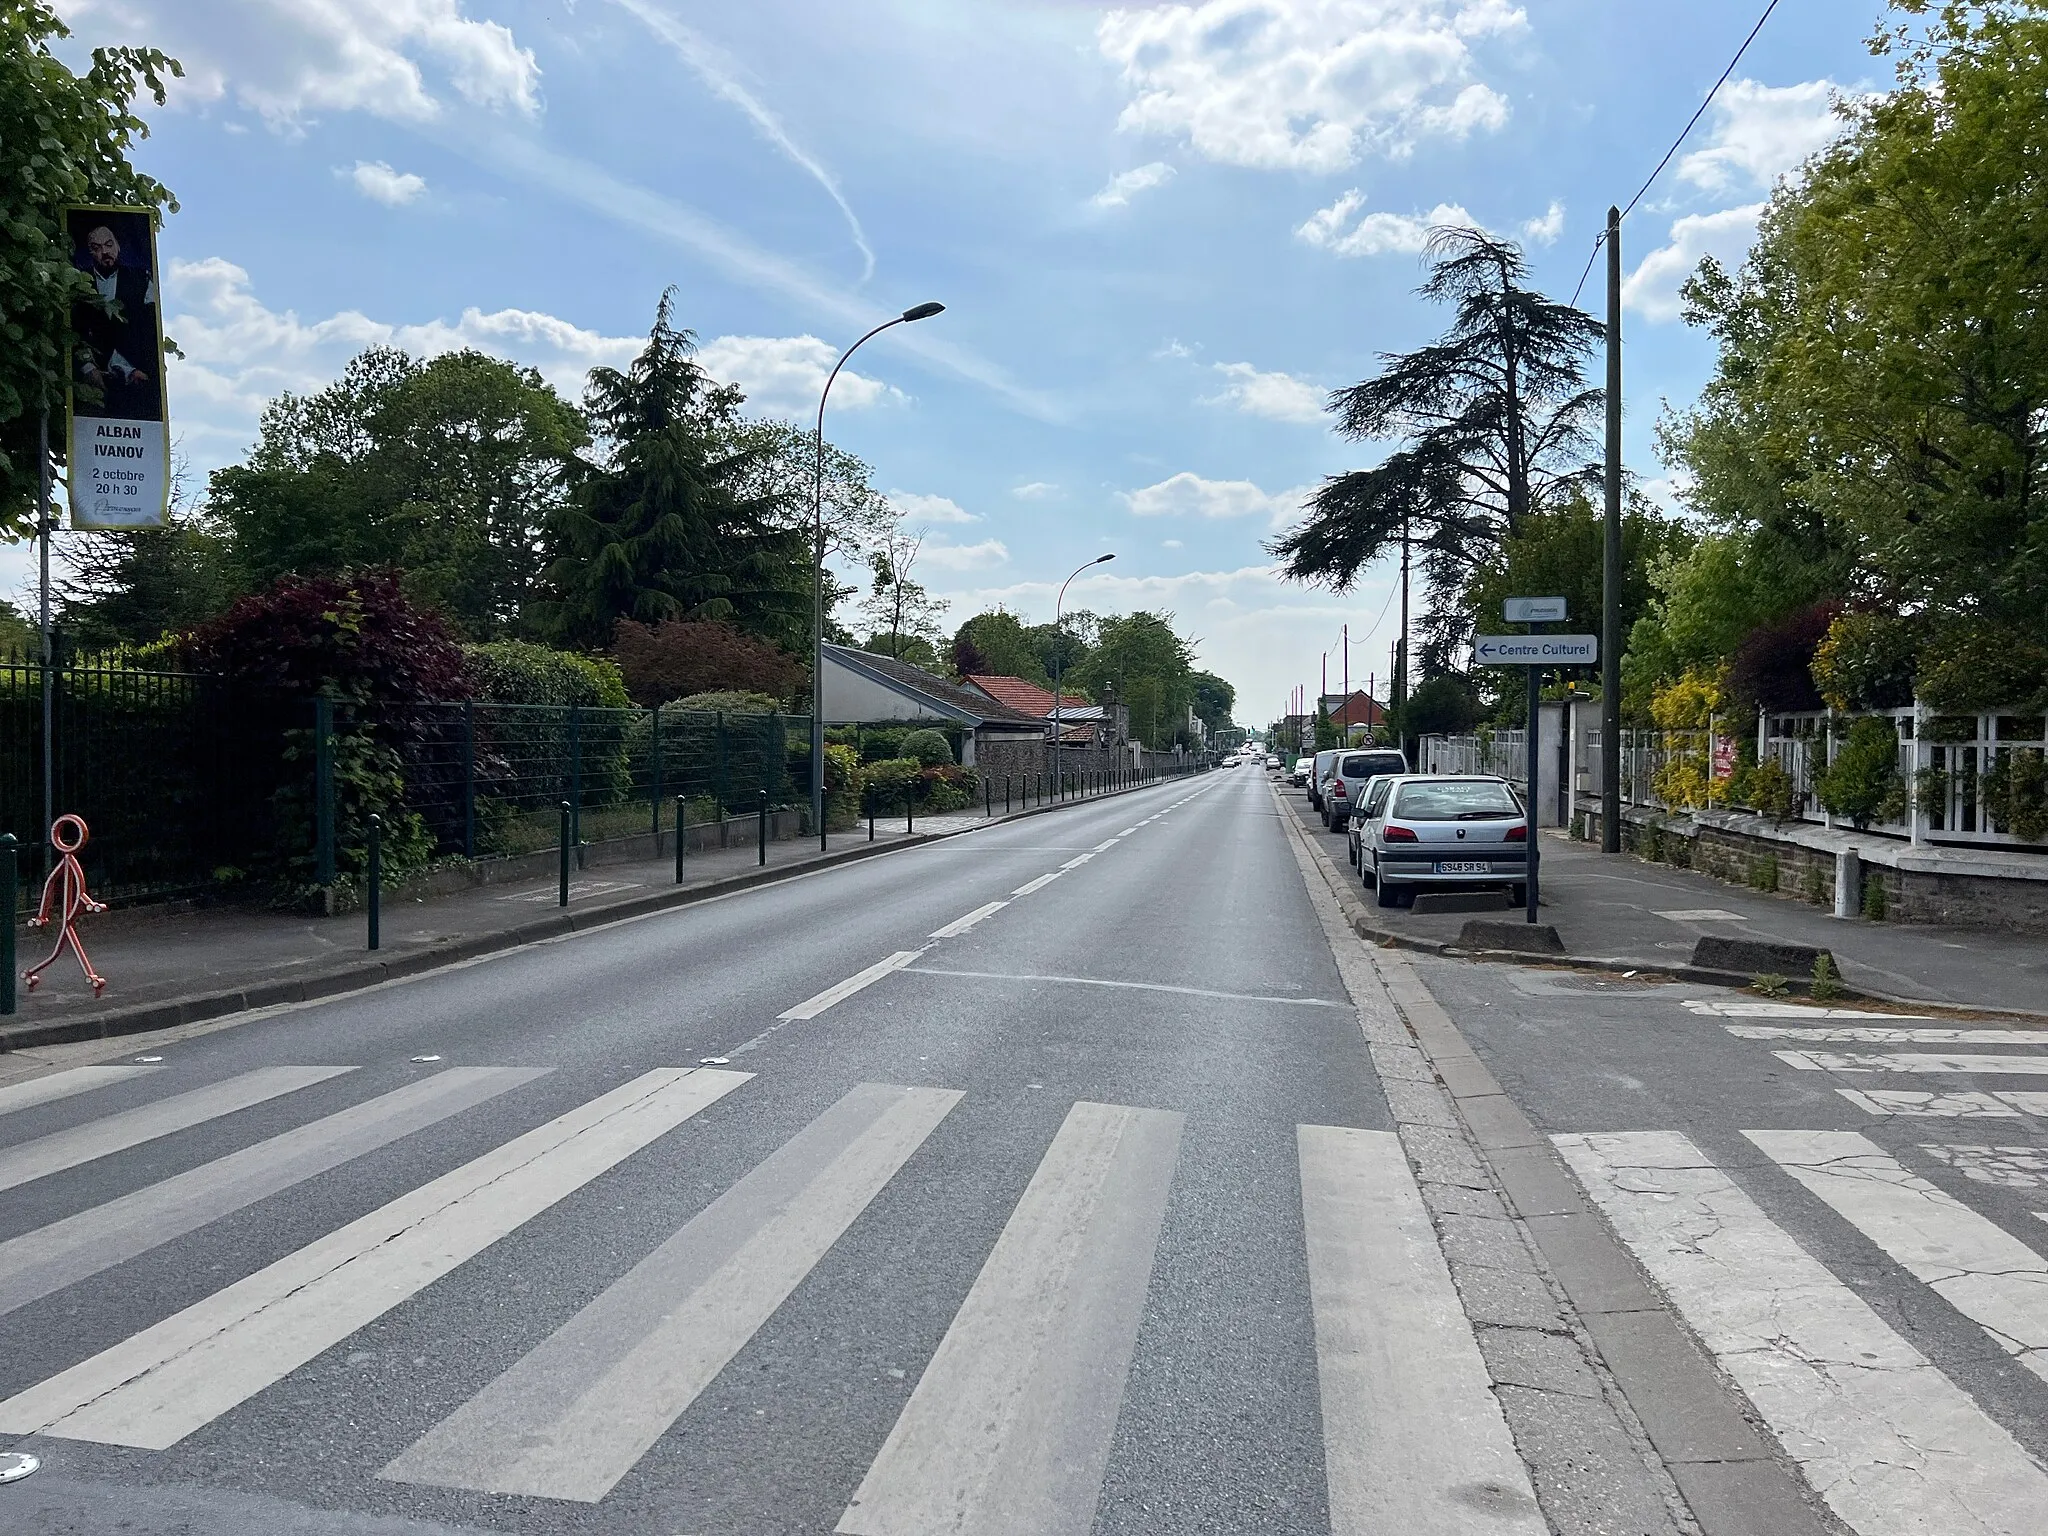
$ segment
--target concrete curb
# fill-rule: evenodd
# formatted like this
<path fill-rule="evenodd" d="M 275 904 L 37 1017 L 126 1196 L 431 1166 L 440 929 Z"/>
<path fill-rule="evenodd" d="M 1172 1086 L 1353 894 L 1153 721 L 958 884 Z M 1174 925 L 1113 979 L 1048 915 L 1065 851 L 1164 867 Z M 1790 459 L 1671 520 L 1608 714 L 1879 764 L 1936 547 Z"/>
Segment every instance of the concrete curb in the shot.
<path fill-rule="evenodd" d="M 1750 991 L 1753 975 L 1625 957 L 1607 957 L 1497 949 L 1469 949 L 1449 941 L 1426 940 L 1378 925 L 1350 878 L 1328 879 L 1335 860 L 1313 842 L 1289 809 L 1290 827 L 1312 857 L 1320 860 L 1328 882 L 1355 933 L 1381 947 L 1451 958 L 1582 970 L 1634 977 L 1653 977 Z M 1892 1007 L 1942 1014 L 1994 1014 L 1998 1016 L 2048 1020 L 2048 1012 L 1982 1005 L 1945 1003 L 1888 994 L 1842 983 L 1839 1000 L 1879 1003 Z M 1787 994 L 1801 997 L 1811 990 L 1805 978 L 1786 978 Z"/>
<path fill-rule="evenodd" d="M 328 998 L 502 952 L 811 873 L 865 858 L 902 851 L 1013 821 L 1114 798 L 1169 782 L 1160 779 L 1080 800 L 1056 801 L 984 820 L 977 826 L 929 834 L 919 833 L 885 844 L 862 844 L 788 868 L 771 867 L 698 885 L 652 892 L 595 905 L 384 960 L 368 960 L 237 988 L 227 988 L 41 1023 L 0 1025 L 0 1052 L 125 1036 L 209 1021 L 244 1011 Z"/>

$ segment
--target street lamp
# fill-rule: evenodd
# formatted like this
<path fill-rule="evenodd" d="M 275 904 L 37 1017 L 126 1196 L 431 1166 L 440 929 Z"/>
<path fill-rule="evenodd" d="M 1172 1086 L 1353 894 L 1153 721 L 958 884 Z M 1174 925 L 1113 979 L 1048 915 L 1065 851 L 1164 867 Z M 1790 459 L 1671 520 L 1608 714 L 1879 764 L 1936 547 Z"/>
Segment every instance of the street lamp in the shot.
<path fill-rule="evenodd" d="M 1064 594 L 1069 584 L 1084 571 L 1115 558 L 1114 553 L 1105 553 L 1079 567 L 1063 582 L 1056 599 L 1054 669 L 1055 708 L 1054 712 L 1053 775 L 1056 796 L 1058 791 L 1062 749 L 1062 722 L 1063 700 L 1061 692 L 1062 627 L 1063 621 L 1062 613 Z"/>
<path fill-rule="evenodd" d="M 942 313 L 945 306 L 937 302 L 924 302 L 869 330 L 840 356 L 822 390 L 817 414 L 814 495 L 814 578 L 813 611 L 814 634 L 813 701 L 811 732 L 812 813 L 822 852 L 826 850 L 823 697 L 824 662 L 823 603 L 825 544 L 822 516 L 824 469 L 823 419 L 831 386 L 849 358 L 869 339 L 895 325 L 923 320 Z"/>

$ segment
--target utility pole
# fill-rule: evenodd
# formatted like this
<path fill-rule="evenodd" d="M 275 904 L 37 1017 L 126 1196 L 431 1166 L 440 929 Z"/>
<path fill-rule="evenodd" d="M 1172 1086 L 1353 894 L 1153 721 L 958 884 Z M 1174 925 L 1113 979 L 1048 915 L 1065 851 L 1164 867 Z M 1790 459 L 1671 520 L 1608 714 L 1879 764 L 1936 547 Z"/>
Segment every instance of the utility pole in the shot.
<path fill-rule="evenodd" d="M 1397 643 L 1394 693 L 1396 705 L 1404 709 L 1408 696 L 1409 631 L 1410 615 L 1410 539 L 1408 518 L 1404 510 L 1402 525 L 1400 613 L 1400 634 Z M 1407 752 L 1408 731 L 1405 713 L 1400 722 L 1399 746 L 1405 756 Z"/>
<path fill-rule="evenodd" d="M 1348 660 L 1348 621 L 1343 624 L 1341 632 L 1343 652 L 1342 670 L 1343 680 L 1342 686 L 1344 699 L 1341 742 L 1347 748 L 1350 744 L 1350 709 L 1351 691 L 1349 685 Z"/>
<path fill-rule="evenodd" d="M 1610 205 L 1606 232 L 1607 278 L 1603 580 L 1601 639 L 1601 815 L 1603 852 L 1621 852 L 1620 804 L 1621 656 L 1620 622 L 1622 465 L 1621 428 L 1622 395 L 1620 211 Z"/>

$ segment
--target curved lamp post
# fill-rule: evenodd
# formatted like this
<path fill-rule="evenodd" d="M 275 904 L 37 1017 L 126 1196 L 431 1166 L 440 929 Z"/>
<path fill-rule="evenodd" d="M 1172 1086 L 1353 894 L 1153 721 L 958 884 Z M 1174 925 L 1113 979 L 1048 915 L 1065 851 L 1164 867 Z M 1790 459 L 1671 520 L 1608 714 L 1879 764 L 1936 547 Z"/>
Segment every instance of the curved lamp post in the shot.
<path fill-rule="evenodd" d="M 944 311 L 944 304 L 926 301 L 871 329 L 842 354 L 827 379 L 819 402 L 815 439 L 814 520 L 814 574 L 813 615 L 814 630 L 813 705 L 811 731 L 812 814 L 822 852 L 826 850 L 823 697 L 824 662 L 823 615 L 825 541 L 822 518 L 824 467 L 823 419 L 832 383 L 853 353 L 874 336 L 893 326 L 929 318 Z"/>
<path fill-rule="evenodd" d="M 1079 567 L 1063 582 L 1056 599 L 1054 673 L 1055 708 L 1054 712 L 1053 775 L 1056 797 L 1059 792 L 1062 749 L 1062 721 L 1063 699 L 1061 692 L 1061 660 L 1063 647 L 1058 643 L 1063 637 L 1062 614 L 1064 595 L 1068 585 L 1083 572 L 1115 558 L 1114 553 L 1105 553 Z"/>

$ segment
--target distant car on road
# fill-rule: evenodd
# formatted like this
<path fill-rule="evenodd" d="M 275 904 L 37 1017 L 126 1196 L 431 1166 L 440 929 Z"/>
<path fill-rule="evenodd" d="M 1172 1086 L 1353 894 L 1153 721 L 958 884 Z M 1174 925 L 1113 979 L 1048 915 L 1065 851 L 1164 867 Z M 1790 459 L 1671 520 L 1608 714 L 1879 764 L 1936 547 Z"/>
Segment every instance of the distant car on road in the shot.
<path fill-rule="evenodd" d="M 1269 771 L 1280 772 L 1285 766 L 1282 758 L 1277 754 L 1268 754 L 1265 758 L 1265 766 Z"/>
<path fill-rule="evenodd" d="M 1408 765 L 1403 753 L 1395 749 L 1355 749 L 1339 752 L 1334 770 L 1326 780 L 1322 818 L 1329 831 L 1344 832 L 1368 785 L 1377 777 L 1408 773 Z"/>
<path fill-rule="evenodd" d="M 1409 906 L 1418 890 L 1478 890 L 1506 888 L 1514 902 L 1525 902 L 1529 829 L 1526 813 L 1511 784 L 1497 777 L 1384 776 L 1373 781 L 1351 838 L 1353 859 L 1381 907 Z"/>

